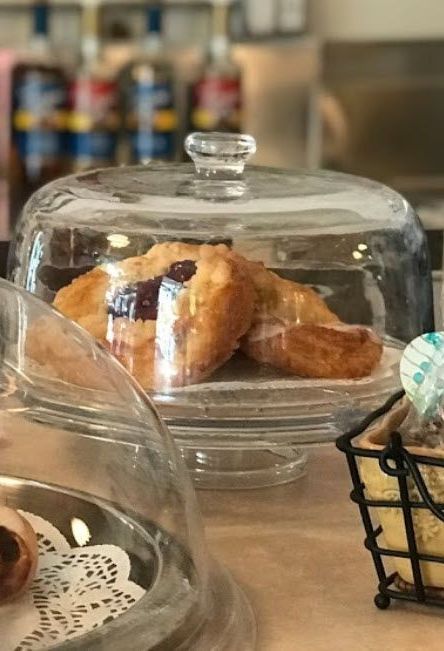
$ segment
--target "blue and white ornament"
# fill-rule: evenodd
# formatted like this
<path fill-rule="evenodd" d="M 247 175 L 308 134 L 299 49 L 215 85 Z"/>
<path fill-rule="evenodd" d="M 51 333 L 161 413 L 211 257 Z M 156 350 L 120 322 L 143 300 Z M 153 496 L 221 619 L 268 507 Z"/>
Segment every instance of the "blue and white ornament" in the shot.
<path fill-rule="evenodd" d="M 444 394 L 444 332 L 432 332 L 416 338 L 405 348 L 400 364 L 401 381 L 407 396 L 421 415 L 430 418 L 434 416 L 440 407 Z"/>

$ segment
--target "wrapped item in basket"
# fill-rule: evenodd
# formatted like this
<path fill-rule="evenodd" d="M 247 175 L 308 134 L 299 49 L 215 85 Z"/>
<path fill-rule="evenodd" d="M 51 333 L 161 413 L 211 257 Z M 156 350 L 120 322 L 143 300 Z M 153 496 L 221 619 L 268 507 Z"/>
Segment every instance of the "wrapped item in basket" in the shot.
<path fill-rule="evenodd" d="M 443 418 L 444 390 L 444 335 L 440 333 L 429 333 L 413 341 L 404 352 L 400 367 L 401 376 L 407 396 L 395 404 L 382 420 L 377 421 L 364 433 L 359 442 L 360 448 L 381 452 L 377 458 L 362 457 L 358 460 L 361 478 L 365 486 L 366 496 L 373 501 L 399 502 L 401 497 L 398 477 L 388 473 L 394 462 L 390 454 L 390 437 L 393 432 L 399 432 L 405 453 L 403 457 L 403 466 L 407 472 L 406 477 L 409 502 L 424 504 L 424 496 L 429 500 L 431 507 L 411 509 L 416 546 L 419 554 L 444 558 L 444 521 L 439 517 L 440 505 L 444 504 L 444 422 Z M 409 549 L 406 530 L 405 517 L 401 507 L 378 506 L 377 510 L 387 549 L 406 553 Z M 423 584 L 429 587 L 444 588 L 444 564 L 422 560 L 420 564 Z M 400 577 L 409 584 L 414 583 L 411 559 L 395 556 L 393 560 Z"/>

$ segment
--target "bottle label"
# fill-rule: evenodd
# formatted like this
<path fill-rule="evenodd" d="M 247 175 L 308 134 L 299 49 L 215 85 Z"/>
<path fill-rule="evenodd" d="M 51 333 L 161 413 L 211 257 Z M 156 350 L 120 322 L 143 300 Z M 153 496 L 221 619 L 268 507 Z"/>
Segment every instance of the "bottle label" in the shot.
<path fill-rule="evenodd" d="M 53 159 L 61 155 L 63 147 L 63 133 L 66 123 L 66 90 L 61 79 L 50 74 L 37 71 L 26 73 L 17 81 L 13 90 L 13 112 L 12 123 L 14 139 L 22 160 L 29 156 L 47 159 Z"/>
<path fill-rule="evenodd" d="M 43 159 L 52 159 L 56 157 L 61 153 L 63 145 L 62 137 L 61 133 L 39 130 L 17 131 L 15 135 L 15 140 L 19 154 L 22 159 L 29 157 L 39 157 Z"/>
<path fill-rule="evenodd" d="M 241 131 L 241 113 L 242 99 L 240 78 L 214 78 L 202 79 L 194 85 L 192 95 L 192 107 L 191 120 L 193 129 L 205 131 L 214 130 Z"/>
<path fill-rule="evenodd" d="M 68 143 L 69 152 L 74 159 L 84 159 L 93 164 L 96 162 L 108 163 L 113 161 L 116 153 L 116 139 L 115 134 L 108 132 L 101 132 L 96 130 L 92 130 L 88 132 L 79 132 L 69 134 Z"/>
<path fill-rule="evenodd" d="M 166 81 L 157 83 L 133 83 L 129 89 L 128 98 L 128 113 L 126 121 L 130 142 L 132 160 L 139 162 L 153 158 L 168 159 L 174 157 L 175 143 L 175 135 L 178 125 L 178 120 L 174 105 L 174 93 L 172 84 Z"/>
<path fill-rule="evenodd" d="M 71 157 L 75 159 L 83 159 L 92 165 L 99 163 L 109 163 L 114 161 L 117 144 L 117 134 L 119 123 L 117 108 L 117 87 L 115 83 L 91 78 L 75 80 L 70 89 L 70 110 L 68 120 L 68 147 Z"/>

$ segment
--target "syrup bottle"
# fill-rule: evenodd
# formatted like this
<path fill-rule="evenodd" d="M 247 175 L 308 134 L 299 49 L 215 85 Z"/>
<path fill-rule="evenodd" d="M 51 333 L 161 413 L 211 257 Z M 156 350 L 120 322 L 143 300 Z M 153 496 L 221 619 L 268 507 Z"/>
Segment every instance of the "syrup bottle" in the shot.
<path fill-rule="evenodd" d="M 74 172 L 112 165 L 115 161 L 119 126 L 117 82 L 103 62 L 100 55 L 99 22 L 100 16 L 98 0 L 85 0 L 82 9 L 81 64 L 78 72 L 71 81 L 69 96 L 68 145 L 71 167 Z"/>
<path fill-rule="evenodd" d="M 152 6 L 146 10 L 147 28 L 143 44 L 141 56 L 123 69 L 120 79 L 121 111 L 123 132 L 123 163 L 146 163 L 153 159 L 172 160 L 176 154 L 178 121 L 176 110 L 174 72 L 165 55 L 162 34 L 162 13 L 160 8 Z"/>
<path fill-rule="evenodd" d="M 33 18 L 33 33 L 28 50 L 14 69 L 12 77 L 12 143 L 10 173 L 11 195 L 11 219 L 13 223 L 22 206 L 30 195 L 42 185 L 65 173 L 67 169 L 64 153 L 64 133 L 66 121 L 67 81 L 63 70 L 58 64 L 52 54 L 48 28 L 49 12 L 47 4 L 43 2 L 36 2 L 32 8 Z"/>
<path fill-rule="evenodd" d="M 193 84 L 191 88 L 189 127 L 191 131 L 216 131 L 241 132 L 242 93 L 241 88 L 241 70 L 231 57 L 231 46 L 228 31 L 228 14 L 229 8 L 226 0 L 214 0 L 212 8 L 212 34 L 209 42 L 205 60 L 197 80 Z"/>

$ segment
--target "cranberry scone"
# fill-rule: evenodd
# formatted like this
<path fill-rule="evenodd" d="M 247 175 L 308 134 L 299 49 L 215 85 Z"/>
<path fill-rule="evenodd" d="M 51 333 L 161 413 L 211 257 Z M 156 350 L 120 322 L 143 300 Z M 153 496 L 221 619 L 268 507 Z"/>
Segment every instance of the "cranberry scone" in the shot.
<path fill-rule="evenodd" d="M 251 325 L 255 301 L 255 293 L 252 281 L 244 265 L 223 245 L 195 245 L 171 242 L 154 245 L 147 254 L 95 269 L 81 276 L 58 292 L 53 305 L 65 315 L 80 324 L 103 343 L 137 379 L 146 390 L 160 390 L 199 382 L 207 377 L 231 357 Z"/>

